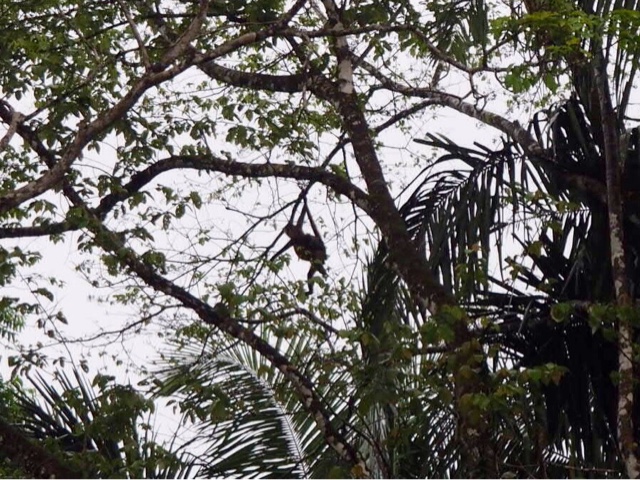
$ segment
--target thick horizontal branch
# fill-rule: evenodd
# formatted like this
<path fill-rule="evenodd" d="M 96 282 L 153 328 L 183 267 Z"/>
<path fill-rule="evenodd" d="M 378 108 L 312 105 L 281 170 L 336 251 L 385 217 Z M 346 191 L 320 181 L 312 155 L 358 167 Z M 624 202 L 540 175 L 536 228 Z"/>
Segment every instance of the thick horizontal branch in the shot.
<path fill-rule="evenodd" d="M 195 156 L 186 155 L 182 156 L 174 156 L 161 160 L 144 171 L 135 175 L 130 183 L 144 182 L 149 175 L 156 175 L 163 171 L 178 168 L 187 168 L 217 172 L 248 178 L 263 178 L 267 177 L 303 180 L 312 180 L 328 187 L 337 193 L 345 196 L 364 211 L 370 214 L 372 207 L 369 200 L 369 195 L 355 185 L 345 177 L 320 168 L 295 165 L 291 164 L 267 163 L 253 164 L 228 160 L 209 155 Z"/>
<path fill-rule="evenodd" d="M 289 75 L 275 75 L 254 73 L 250 73 L 228 68 L 220 65 L 212 61 L 207 61 L 200 65 L 201 70 L 210 77 L 224 84 L 242 88 L 257 89 L 274 92 L 297 93 L 308 90 L 315 80 L 316 82 L 318 78 L 308 72 Z"/>
<path fill-rule="evenodd" d="M 106 195 L 101 201 L 97 208 L 91 209 L 91 213 L 102 220 L 116 204 L 130 197 L 162 173 L 180 169 L 192 169 L 211 172 L 216 172 L 246 178 L 264 178 L 269 177 L 311 181 L 323 184 L 337 194 L 343 195 L 364 211 L 370 213 L 372 208 L 367 194 L 344 177 L 320 168 L 274 163 L 251 164 L 231 161 L 208 155 L 201 156 L 173 156 L 159 161 L 132 176 L 129 182 L 116 192 Z M 0 238 L 16 238 L 40 236 L 56 234 L 77 229 L 77 224 L 65 221 L 61 222 L 28 227 L 0 227 Z M 75 200 L 79 199 L 76 193 Z"/>
<path fill-rule="evenodd" d="M 18 238 L 37 237 L 61 234 L 68 231 L 77 230 L 77 221 L 76 224 L 65 221 L 63 222 L 59 222 L 26 227 L 0 227 L 0 239 L 5 238 Z"/>

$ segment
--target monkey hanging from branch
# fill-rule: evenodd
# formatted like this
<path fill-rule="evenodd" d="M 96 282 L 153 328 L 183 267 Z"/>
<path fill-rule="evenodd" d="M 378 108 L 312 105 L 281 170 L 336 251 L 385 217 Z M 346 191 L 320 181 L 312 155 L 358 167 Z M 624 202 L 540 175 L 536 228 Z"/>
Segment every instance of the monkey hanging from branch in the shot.
<path fill-rule="evenodd" d="M 312 277 L 317 271 L 324 276 L 328 275 L 323 264 L 327 258 L 327 254 L 325 245 L 312 217 L 305 199 L 299 219 L 294 224 L 295 212 L 296 208 L 294 208 L 291 219 L 285 227 L 283 231 L 290 239 L 286 245 L 272 257 L 272 261 L 292 246 L 299 259 L 310 262 L 310 267 L 307 275 L 308 291 L 309 296 L 313 293 L 313 286 Z M 302 228 L 306 214 L 313 231 L 313 235 L 304 232 Z"/>

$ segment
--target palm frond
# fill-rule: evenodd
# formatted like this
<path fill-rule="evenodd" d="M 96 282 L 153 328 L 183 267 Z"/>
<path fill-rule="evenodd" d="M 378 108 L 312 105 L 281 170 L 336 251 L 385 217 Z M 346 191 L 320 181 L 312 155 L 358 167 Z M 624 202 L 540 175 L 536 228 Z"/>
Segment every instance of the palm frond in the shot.
<path fill-rule="evenodd" d="M 163 370 L 157 396 L 178 395 L 183 416 L 193 423 L 196 434 L 192 443 L 202 449 L 198 474 L 207 477 L 234 476 L 278 478 L 313 477 L 327 477 L 340 462 L 328 449 L 313 418 L 306 412 L 280 372 L 273 369 L 270 363 L 258 353 L 241 344 L 218 337 L 215 344 L 190 341 L 164 361 L 169 364 Z M 348 382 L 338 374 L 332 374 L 316 384 L 328 410 L 333 412 L 336 417 L 343 415 L 348 406 L 344 391 Z M 311 338 L 301 331 L 292 339 L 267 337 L 290 358 L 296 358 L 300 365 L 313 365 L 315 352 L 310 346 Z M 307 371 L 306 374 L 317 380 L 321 372 Z"/>
<path fill-rule="evenodd" d="M 564 367 L 568 372 L 558 384 L 545 385 L 529 400 L 537 418 L 497 419 L 505 427 L 497 429 L 497 443 L 514 465 L 528 465 L 536 472 L 550 471 L 548 462 L 553 458 L 555 472 L 566 474 L 568 468 L 584 469 L 599 468 L 615 476 L 619 470 L 615 449 L 615 388 L 609 375 L 617 368 L 615 345 L 601 331 L 591 331 L 586 313 L 577 309 L 564 323 L 553 320 L 552 309 L 557 302 L 606 301 L 612 297 L 609 276 L 606 212 L 598 195 L 574 180 L 577 176 L 601 183 L 604 177 L 599 144 L 585 110 L 575 98 L 534 118 L 532 129 L 542 143 L 554 153 L 554 163 L 523 158 L 516 147 L 508 143 L 496 151 L 480 146 L 472 150 L 433 136 L 420 142 L 444 151 L 401 209 L 417 244 L 424 246 L 427 257 L 443 283 L 460 298 L 473 318 L 482 318 L 492 326 L 481 333 L 485 341 L 501 347 L 501 355 L 517 368 L 536 368 L 551 363 Z M 402 286 L 390 269 L 384 270 L 385 248 L 383 243 L 378 250 L 369 279 L 364 311 L 374 332 L 383 332 L 385 322 L 417 322 L 395 305 L 402 304 Z M 514 269 L 514 281 L 489 274 L 488 263 L 479 262 L 468 253 L 471 245 L 479 245 L 483 260 L 492 252 L 503 272 L 508 264 Z M 506 225 L 510 225 L 521 248 L 519 257 L 504 258 L 502 238 Z M 467 287 L 456 265 L 468 265 L 474 259 L 474 270 L 470 270 L 471 288 Z M 538 442 L 541 433 L 531 429 L 542 421 L 548 441 Z M 532 459 L 524 441 L 536 442 L 537 457 Z M 447 458 L 455 465 L 455 452 L 440 451 L 438 458 Z M 515 442 L 502 435 L 506 432 L 519 433 L 521 441 Z M 511 204 L 512 220 L 506 220 L 507 204 Z M 425 441 L 422 448 L 432 454 L 429 441 Z M 375 299 L 383 299 L 377 314 Z M 493 241 L 497 246 L 497 252 L 491 250 Z"/>
<path fill-rule="evenodd" d="M 178 478 L 188 475 L 191 467 L 188 461 L 168 451 L 156 443 L 148 428 L 140 438 L 137 418 L 148 409 L 149 403 L 129 387 L 111 385 L 110 379 L 99 375 L 91 386 L 79 371 L 73 369 L 75 383 L 63 371 L 57 375 L 57 386 L 40 376 L 30 379 L 35 395 L 23 389 L 17 389 L 16 396 L 19 409 L 17 416 L 21 429 L 49 445 L 56 451 L 73 453 L 75 463 L 83 466 L 87 476 L 129 476 L 141 478 Z M 97 384 L 99 391 L 93 390 Z"/>
<path fill-rule="evenodd" d="M 414 356 L 409 367 L 398 361 L 396 352 L 404 347 L 417 348 L 415 328 L 431 320 L 413 302 L 406 288 L 389 264 L 386 245 L 382 241 L 367 268 L 367 278 L 363 295 L 361 316 L 356 321 L 369 340 L 361 344 L 365 365 L 362 376 L 356 379 L 357 397 L 361 400 L 362 423 L 377 426 L 376 437 L 386 445 L 384 455 L 389 473 L 394 476 L 456 476 L 460 452 L 454 437 L 456 422 L 451 406 L 439 393 L 454 388 L 446 382 L 447 374 L 438 366 L 439 353 Z M 443 137 L 431 136 L 420 142 L 446 151 L 434 163 L 400 209 L 414 241 L 423 248 L 431 266 L 446 287 L 467 301 L 478 297 L 483 288 L 477 278 L 488 278 L 487 264 L 492 238 L 501 232 L 496 227 L 502 220 L 501 194 L 514 185 L 513 179 L 504 174 L 515 169 L 515 160 L 506 143 L 504 149 L 496 152 L 478 145 L 476 149 L 462 147 Z M 419 381 L 420 377 L 434 379 L 428 382 Z M 408 393 L 422 391 L 418 398 Z M 406 339 L 402 333 L 408 328 Z"/>

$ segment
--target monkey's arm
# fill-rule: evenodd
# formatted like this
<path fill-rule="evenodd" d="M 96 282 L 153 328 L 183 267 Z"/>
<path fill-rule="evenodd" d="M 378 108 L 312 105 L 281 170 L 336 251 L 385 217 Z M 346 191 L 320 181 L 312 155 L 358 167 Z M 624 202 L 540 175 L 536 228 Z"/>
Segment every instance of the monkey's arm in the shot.
<path fill-rule="evenodd" d="M 293 240 L 290 240 L 287 244 L 271 257 L 270 261 L 273 261 L 293 245 Z"/>
<path fill-rule="evenodd" d="M 306 214 L 313 231 L 316 238 L 320 239 L 322 238 L 316 225 L 306 202 L 306 197 L 305 200 L 302 215 Z"/>

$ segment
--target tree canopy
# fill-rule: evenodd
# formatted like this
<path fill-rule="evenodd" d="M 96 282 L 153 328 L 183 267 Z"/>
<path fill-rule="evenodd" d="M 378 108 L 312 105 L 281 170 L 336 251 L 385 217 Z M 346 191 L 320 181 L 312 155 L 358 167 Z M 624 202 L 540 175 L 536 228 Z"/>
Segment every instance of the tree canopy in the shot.
<path fill-rule="evenodd" d="M 31 476 L 144 476 L 397 477 L 639 477 L 640 411 L 637 380 L 640 212 L 640 140 L 634 87 L 638 70 L 640 9 L 637 1 L 539 0 L 514 1 L 218 0 L 178 1 L 28 0 L 0 5 L 0 285 L 0 325 L 13 375 L 4 382 L 8 405 L 0 414 L 0 445 L 10 473 Z M 47 265 L 49 244 L 65 242 L 88 293 L 129 311 L 126 323 L 84 334 L 87 323 L 54 296 L 63 277 L 32 274 Z M 138 369 L 139 386 L 120 385 L 104 371 L 87 381 L 91 364 L 72 347 L 159 334 L 163 341 Z M 155 437 L 147 417 L 162 403 L 188 429 L 164 444 Z M 59 357 L 52 364 L 42 341 L 27 345 L 17 333 L 32 326 L 66 350 L 74 380 Z M 57 374 L 57 387 L 33 372 L 42 369 Z M 107 369 L 117 369 L 128 352 L 124 349 Z M 12 295 L 9 289 L 25 287 L 28 294 Z"/>

